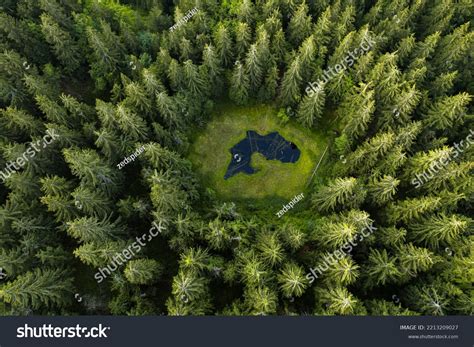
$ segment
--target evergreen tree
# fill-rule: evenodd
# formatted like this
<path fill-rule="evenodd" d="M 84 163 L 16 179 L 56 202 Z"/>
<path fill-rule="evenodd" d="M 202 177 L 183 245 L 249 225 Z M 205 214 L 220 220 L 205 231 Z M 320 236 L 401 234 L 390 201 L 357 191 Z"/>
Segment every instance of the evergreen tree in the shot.
<path fill-rule="evenodd" d="M 443 130 L 452 127 L 456 124 L 461 124 L 464 122 L 464 118 L 466 114 L 466 107 L 472 98 L 468 93 L 461 93 L 454 96 L 443 97 L 430 108 L 426 115 L 426 121 L 429 126 L 432 126 L 436 129 Z"/>
<path fill-rule="evenodd" d="M 288 69 L 285 73 L 282 81 L 281 88 L 280 97 L 283 105 L 289 105 L 295 103 L 300 97 L 300 85 L 302 81 L 301 70 L 301 63 L 298 55 L 291 63 Z"/>
<path fill-rule="evenodd" d="M 327 307 L 328 313 L 333 314 L 347 315 L 355 313 L 358 302 L 357 298 L 352 295 L 345 287 L 335 287 L 320 291 L 321 300 L 326 301 L 328 306 Z"/>
<path fill-rule="evenodd" d="M 236 50 L 238 58 L 242 58 L 249 48 L 251 43 L 251 38 L 252 38 L 250 26 L 246 23 L 238 22 L 235 31 L 236 42 L 235 45 Z"/>
<path fill-rule="evenodd" d="M 36 268 L 31 271 L 19 276 L 13 281 L 8 283 L 0 288 L 0 297 L 6 302 L 16 306 L 24 308 L 30 307 L 37 309 L 44 305 L 49 306 L 55 305 L 57 306 L 70 304 L 72 297 L 73 288 L 72 283 L 72 278 L 67 276 L 65 270 L 59 269 L 44 269 Z"/>
<path fill-rule="evenodd" d="M 229 93 L 229 97 L 238 104 L 242 105 L 247 103 L 248 95 L 250 86 L 249 78 L 245 71 L 243 65 L 238 61 L 237 61 L 232 74 L 231 80 L 231 84 Z"/>
<path fill-rule="evenodd" d="M 82 60 L 80 54 L 78 47 L 67 31 L 65 31 L 55 22 L 53 18 L 46 14 L 41 14 L 41 30 L 47 42 L 53 46 L 55 54 L 62 64 L 67 72 L 71 72 L 78 68 Z"/>
<path fill-rule="evenodd" d="M 285 265 L 281 271 L 281 273 L 278 277 L 280 283 L 280 287 L 283 293 L 287 297 L 291 297 L 295 296 L 297 297 L 301 296 L 304 292 L 307 286 L 307 280 L 304 275 L 302 268 L 295 264 L 290 263 Z"/>
<path fill-rule="evenodd" d="M 357 180 L 356 178 L 352 177 L 346 178 L 338 178 L 331 182 L 326 186 L 322 187 L 313 197 L 312 202 L 315 208 L 322 211 L 332 210 L 339 206 L 343 205 L 355 207 L 360 204 L 364 200 L 366 193 L 364 189 Z"/>
<path fill-rule="evenodd" d="M 288 28 L 289 30 L 289 38 L 291 42 L 295 45 L 299 45 L 310 33 L 312 28 L 311 17 L 308 13 L 308 8 L 307 4 L 303 1 L 297 8 L 291 17 Z"/>
<path fill-rule="evenodd" d="M 72 237 L 76 238 L 85 243 L 92 242 L 102 242 L 115 239 L 125 232 L 124 227 L 120 225 L 118 220 L 111 224 L 108 219 L 99 220 L 93 217 L 87 218 L 88 217 L 83 217 L 67 223 L 67 231 Z"/>
<path fill-rule="evenodd" d="M 396 258 L 390 257 L 385 248 L 380 251 L 376 249 L 371 249 L 370 254 L 368 260 L 367 270 L 366 271 L 368 278 L 367 286 L 372 287 L 379 285 L 384 285 L 391 282 L 396 282 L 400 274 L 400 272 L 397 267 Z"/>
<path fill-rule="evenodd" d="M 156 281 L 160 275 L 162 271 L 162 267 L 156 260 L 150 259 L 135 259 L 128 262 L 124 271 L 124 274 L 128 281 L 134 284 L 150 284 Z"/>
<path fill-rule="evenodd" d="M 390 204 L 388 208 L 388 217 L 391 222 L 401 221 L 403 222 L 407 222 L 413 219 L 417 219 L 427 213 L 435 211 L 440 207 L 441 202 L 441 198 L 428 196 L 427 197 L 423 197 L 403 200 Z"/>
<path fill-rule="evenodd" d="M 300 104 L 297 115 L 297 119 L 302 123 L 308 127 L 312 127 L 315 121 L 320 119 L 322 115 L 325 101 L 324 85 L 318 87 L 317 91 L 305 96 Z"/>
<path fill-rule="evenodd" d="M 441 244 L 453 244 L 459 237 L 463 233 L 467 231 L 471 222 L 457 215 L 447 216 L 442 214 L 440 215 L 425 219 L 419 223 L 413 224 L 410 228 L 412 239 L 420 243 L 425 244 L 436 249 Z"/>
<path fill-rule="evenodd" d="M 345 122 L 345 125 L 342 132 L 350 139 L 354 140 L 366 134 L 370 120 L 371 121 L 373 113 L 375 109 L 374 94 L 370 84 L 362 84 L 354 90 L 354 94 L 347 97 L 337 111 L 338 115 L 342 116 Z"/>
<path fill-rule="evenodd" d="M 89 59 L 91 66 L 91 74 L 97 82 L 98 87 L 103 88 L 107 82 L 110 83 L 123 60 L 123 56 L 124 48 L 119 38 L 112 30 L 109 24 L 104 21 L 101 21 L 100 26 L 100 31 L 96 30 L 89 26 L 86 29 L 87 40 L 92 50 L 92 54 Z"/>
<path fill-rule="evenodd" d="M 397 188 L 400 182 L 401 181 L 391 176 L 385 176 L 380 179 L 373 182 L 368 186 L 368 192 L 370 197 L 375 204 L 381 205 L 393 199 Z"/>
<path fill-rule="evenodd" d="M 253 288 L 248 288 L 244 295 L 250 307 L 250 314 L 255 315 L 260 315 L 275 314 L 277 306 L 277 297 L 276 293 L 269 288 L 265 286 L 260 286 Z"/>
<path fill-rule="evenodd" d="M 253 90 L 257 90 L 261 83 L 263 72 L 263 64 L 261 55 L 256 44 L 252 44 L 249 49 L 246 56 L 245 63 L 247 74 L 249 77 L 250 85 Z"/>
<path fill-rule="evenodd" d="M 233 55 L 232 52 L 233 45 L 231 37 L 229 31 L 223 23 L 220 23 L 217 28 L 214 34 L 214 41 L 220 60 L 222 66 L 228 66 L 231 61 Z"/>

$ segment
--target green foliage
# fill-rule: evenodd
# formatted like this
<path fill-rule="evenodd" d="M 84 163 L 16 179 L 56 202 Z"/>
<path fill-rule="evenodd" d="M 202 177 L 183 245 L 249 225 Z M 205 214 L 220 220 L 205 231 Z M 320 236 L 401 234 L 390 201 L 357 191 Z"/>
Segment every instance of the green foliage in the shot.
<path fill-rule="evenodd" d="M 313 313 L 319 315 L 473 315 L 472 282 L 473 104 L 473 49 L 472 8 L 456 1 L 221 1 L 90 1 L 7 1 L 0 16 L 0 268 L 8 275 L 0 281 L 1 313 L 13 314 L 71 315 L 78 314 L 159 315 L 272 315 Z M 250 158 L 257 172 L 223 179 L 230 158 L 229 149 L 243 139 L 249 129 L 265 134 L 277 131 L 301 151 L 295 164 L 265 159 L 258 153 Z M 100 299 L 100 305 L 73 305 L 75 293 Z M 306 196 L 289 209 L 285 207 L 297 193 Z M 191 20 L 181 20 L 194 5 L 198 8 Z M 57 137 L 46 145 L 42 140 L 52 131 Z"/>
<path fill-rule="evenodd" d="M 338 178 L 331 182 L 326 186 L 322 187 L 318 192 L 314 194 L 312 201 L 314 207 L 319 210 L 323 211 L 332 210 L 339 206 L 345 205 L 351 207 L 357 207 L 364 200 L 366 193 L 364 189 L 357 180 L 356 178 L 352 177 L 346 178 Z"/>
<path fill-rule="evenodd" d="M 66 305 L 71 302 L 73 289 L 72 282 L 72 278 L 66 275 L 66 271 L 59 269 L 42 269 L 36 268 L 18 277 L 13 281 L 8 283 L 0 288 L 0 297 L 6 302 L 15 306 L 24 308 L 31 307 L 35 309 L 46 306 L 58 305 L 56 306 Z"/>
<path fill-rule="evenodd" d="M 126 267 L 124 271 L 125 276 L 130 283 L 137 284 L 150 284 L 156 281 L 160 275 L 162 271 L 162 267 L 156 260 L 150 259 L 135 259 L 128 262 Z"/>

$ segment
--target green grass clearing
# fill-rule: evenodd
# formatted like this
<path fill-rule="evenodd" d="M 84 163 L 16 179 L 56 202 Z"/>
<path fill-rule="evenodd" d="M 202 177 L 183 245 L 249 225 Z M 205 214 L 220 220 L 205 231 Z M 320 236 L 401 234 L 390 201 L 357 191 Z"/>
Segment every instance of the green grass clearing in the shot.
<path fill-rule="evenodd" d="M 277 115 L 278 111 L 272 107 L 263 105 L 244 107 L 240 107 L 229 104 L 220 104 L 215 109 L 211 120 L 203 131 L 197 135 L 192 147 L 189 157 L 205 186 L 214 189 L 220 198 L 231 199 L 258 199 L 272 197 L 277 197 L 288 199 L 304 191 L 307 182 L 319 158 L 327 144 L 327 137 L 322 130 L 310 130 L 293 121 L 282 125 Z M 259 171 L 250 175 L 241 172 L 224 181 L 224 175 L 231 160 L 230 149 L 241 140 L 245 138 L 247 130 L 255 130 L 261 135 L 265 135 L 271 132 L 277 131 L 288 141 L 294 142 L 301 151 L 300 159 L 294 163 L 283 163 L 277 160 L 267 160 L 258 153 L 253 153 L 251 165 Z"/>

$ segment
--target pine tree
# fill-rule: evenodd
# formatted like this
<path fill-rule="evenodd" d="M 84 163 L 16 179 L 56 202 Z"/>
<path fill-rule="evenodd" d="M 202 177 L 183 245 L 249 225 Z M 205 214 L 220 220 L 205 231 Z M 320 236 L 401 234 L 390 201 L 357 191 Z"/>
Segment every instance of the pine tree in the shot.
<path fill-rule="evenodd" d="M 381 205 L 393 199 L 397 188 L 401 181 L 391 176 L 385 176 L 378 180 L 374 180 L 368 187 L 368 193 L 372 201 L 376 204 Z"/>
<path fill-rule="evenodd" d="M 180 255 L 180 267 L 186 271 L 195 272 L 200 272 L 207 268 L 207 265 L 209 261 L 209 254 L 207 250 L 197 247 L 199 248 L 192 248 L 188 249 Z"/>
<path fill-rule="evenodd" d="M 219 59 L 216 52 L 215 48 L 211 45 L 205 45 L 203 52 L 203 65 L 206 69 L 209 77 L 209 82 L 213 87 L 213 95 L 219 95 L 222 91 L 222 82 L 221 75 L 223 70 L 220 66 Z"/>
<path fill-rule="evenodd" d="M 66 111 L 64 107 L 63 107 L 53 100 L 43 95 L 36 95 L 36 101 L 41 111 L 46 115 L 47 119 L 53 122 L 65 125 L 72 125 Z"/>
<path fill-rule="evenodd" d="M 248 288 L 244 294 L 247 302 L 250 309 L 250 314 L 255 315 L 262 315 L 275 314 L 277 307 L 277 297 L 276 293 L 266 286 L 259 286 L 254 288 Z"/>
<path fill-rule="evenodd" d="M 263 64 L 261 55 L 258 49 L 257 44 L 252 44 L 249 49 L 246 56 L 245 63 L 246 73 L 249 77 L 250 85 L 253 90 L 258 90 L 259 86 L 260 86 L 263 75 Z"/>
<path fill-rule="evenodd" d="M 24 110 L 13 107 L 7 107 L 6 109 L 0 110 L 5 126 L 9 129 L 19 132 L 25 133 L 31 136 L 38 135 L 44 133 L 44 125 L 40 121 Z"/>
<path fill-rule="evenodd" d="M 284 243 L 292 250 L 297 250 L 305 244 L 306 238 L 306 234 L 298 227 L 291 224 L 284 224 L 279 228 L 281 238 Z"/>
<path fill-rule="evenodd" d="M 91 73 L 93 77 L 97 82 L 99 87 L 104 87 L 106 82 L 111 82 L 114 74 L 118 71 L 119 65 L 123 60 L 123 56 L 124 48 L 119 38 L 112 30 L 109 24 L 104 21 L 101 21 L 100 26 L 101 31 L 98 31 L 89 26 L 86 31 L 88 42 L 93 52 L 90 58 L 91 68 Z"/>
<path fill-rule="evenodd" d="M 466 107 L 472 98 L 468 93 L 460 93 L 456 95 L 443 97 L 431 106 L 425 117 L 428 126 L 432 126 L 436 129 L 444 130 L 458 124 L 462 124 L 464 122 L 464 118 L 466 114 Z"/>
<path fill-rule="evenodd" d="M 6 302 L 16 306 L 25 308 L 30 307 L 37 309 L 44 307 L 67 305 L 71 302 L 73 290 L 72 282 L 72 278 L 67 276 L 65 270 L 61 269 L 46 269 L 36 268 L 31 271 L 19 276 L 13 281 L 8 283 L 0 288 L 0 297 Z"/>
<path fill-rule="evenodd" d="M 434 79 L 431 84 L 430 92 L 434 97 L 438 97 L 446 95 L 453 88 L 455 80 L 460 77 L 458 71 L 452 71 L 454 72 L 449 72 L 441 74 Z"/>
<path fill-rule="evenodd" d="M 351 223 L 341 222 L 330 222 L 326 223 L 322 223 L 321 227 L 317 228 L 317 238 L 319 243 L 324 247 L 328 249 L 336 249 L 347 243 L 349 241 L 354 238 L 359 231 L 357 227 Z"/>
<path fill-rule="evenodd" d="M 214 34 L 214 41 L 220 60 L 222 66 L 228 66 L 231 61 L 233 55 L 232 52 L 232 40 L 229 31 L 223 23 L 219 23 L 216 30 Z"/>
<path fill-rule="evenodd" d="M 348 5 L 340 15 L 337 21 L 337 25 L 335 25 L 333 34 L 334 40 L 333 46 L 335 46 L 347 35 L 351 32 L 354 28 L 353 24 L 355 20 L 355 7 L 352 5 Z"/>
<path fill-rule="evenodd" d="M 367 286 L 372 287 L 380 285 L 384 285 L 387 283 L 391 283 L 396 282 L 399 277 L 400 273 L 397 266 L 396 258 L 389 256 L 386 249 L 379 250 L 377 249 L 371 249 L 370 252 L 366 271 L 368 278 Z"/>
<path fill-rule="evenodd" d="M 73 254 L 78 258 L 85 264 L 95 267 L 107 266 L 111 262 L 113 261 L 113 257 L 122 252 L 128 245 L 123 241 L 105 241 L 107 242 L 97 243 L 93 242 L 89 243 L 85 243 L 80 246 L 73 251 Z"/>
<path fill-rule="evenodd" d="M 259 99 L 263 101 L 270 101 L 275 99 L 278 87 L 279 71 L 277 66 L 273 64 L 268 70 L 268 72 L 265 78 L 264 83 L 260 89 L 259 94 Z"/>
<path fill-rule="evenodd" d="M 291 63 L 288 69 L 285 73 L 281 85 L 281 90 L 280 95 L 281 101 L 283 105 L 290 105 L 296 102 L 300 97 L 300 85 L 302 81 L 301 70 L 301 65 L 299 56 L 296 56 L 294 60 Z"/>
<path fill-rule="evenodd" d="M 81 179 L 85 184 L 97 187 L 108 193 L 114 191 L 118 188 L 122 178 L 122 176 L 116 168 L 112 168 L 102 161 L 99 155 L 95 151 L 88 149 L 84 150 L 72 149 L 64 149 L 63 153 L 65 160 L 68 164 L 73 174 Z"/>
<path fill-rule="evenodd" d="M 186 272 L 181 270 L 173 279 L 172 288 L 172 294 L 184 301 L 192 301 L 197 299 L 205 293 L 205 282 L 203 278 L 199 277 L 194 273 L 188 271 Z"/>
<path fill-rule="evenodd" d="M 173 99 L 173 98 L 167 95 L 166 92 L 160 92 L 155 95 L 156 99 L 156 105 L 160 114 L 166 123 L 170 126 L 179 124 L 179 119 L 177 116 L 177 109 L 176 104 Z"/>
<path fill-rule="evenodd" d="M 41 30 L 47 42 L 53 46 L 55 54 L 64 67 L 65 71 L 70 73 L 78 68 L 81 62 L 81 58 L 79 49 L 75 41 L 71 37 L 69 33 L 61 28 L 54 20 L 52 17 L 46 14 L 40 15 L 41 21 Z"/>
<path fill-rule="evenodd" d="M 145 88 L 140 84 L 136 82 L 130 82 L 125 85 L 125 93 L 126 97 L 124 101 L 126 105 L 131 107 L 146 114 L 150 113 L 152 109 L 152 99 L 148 94 Z"/>
<path fill-rule="evenodd" d="M 184 61 L 183 72 L 184 70 L 183 76 L 186 82 L 187 87 L 189 91 L 197 96 L 201 96 L 207 95 L 208 91 L 208 85 L 207 81 L 203 77 L 198 70 L 198 68 L 193 64 L 191 60 Z"/>
<path fill-rule="evenodd" d="M 367 131 L 370 120 L 371 121 L 373 113 L 375 109 L 374 92 L 371 88 L 371 84 L 362 84 L 354 89 L 353 93 L 345 99 L 341 106 L 337 111 L 338 115 L 343 117 L 345 125 L 343 129 L 343 132 L 349 139 L 354 140 L 364 135 Z"/>
<path fill-rule="evenodd" d="M 417 247 L 410 243 L 399 247 L 397 254 L 398 255 L 399 263 L 398 267 L 402 276 L 416 276 L 417 273 L 426 271 L 430 269 L 438 260 L 428 249 L 424 248 Z"/>
<path fill-rule="evenodd" d="M 236 27 L 235 29 L 235 33 L 236 41 L 235 46 L 238 58 L 241 59 L 248 50 L 250 46 L 252 37 L 251 32 L 250 26 L 246 23 L 239 22 Z"/>
<path fill-rule="evenodd" d="M 242 255 L 240 258 L 240 273 L 245 283 L 251 286 L 258 285 L 264 282 L 268 275 L 268 270 L 263 261 L 258 258 L 253 251 L 249 251 L 248 254 Z"/>
<path fill-rule="evenodd" d="M 285 34 L 283 30 L 283 29 L 280 28 L 275 34 L 272 40 L 272 44 L 270 47 L 271 51 L 273 55 L 277 60 L 280 64 L 282 62 L 286 53 L 288 44 L 285 38 Z"/>
<path fill-rule="evenodd" d="M 329 265 L 328 269 L 324 275 L 325 282 L 331 285 L 343 286 L 352 284 L 356 283 L 356 282 L 360 275 L 359 267 L 355 261 L 349 256 L 346 256 Z"/>
<path fill-rule="evenodd" d="M 247 23 L 247 24 L 251 24 L 253 23 L 254 11 L 254 7 L 251 1 L 249 0 L 243 0 L 240 5 L 238 9 L 238 18 L 239 20 Z"/>
<path fill-rule="evenodd" d="M 97 217 L 104 217 L 112 213 L 111 204 L 107 197 L 102 192 L 98 191 L 92 190 L 88 187 L 84 186 L 79 186 L 71 193 L 72 199 L 73 197 L 75 207 L 85 213 Z"/>
<path fill-rule="evenodd" d="M 116 239 L 125 233 L 124 227 L 120 224 L 120 220 L 111 223 L 109 218 L 105 218 L 101 220 L 94 217 L 83 217 L 67 223 L 67 230 L 68 234 L 84 243 L 94 242 L 98 243 Z"/>
<path fill-rule="evenodd" d="M 299 49 L 299 54 L 301 58 L 302 70 L 304 75 L 308 76 L 312 76 L 314 71 L 316 68 L 315 59 L 316 45 L 314 35 L 311 35 L 306 38 L 302 44 Z"/>
<path fill-rule="evenodd" d="M 8 249 L 4 248 L 0 248 L 0 262 L 2 265 L 2 269 L 6 274 L 7 276 L 12 277 L 20 274 L 27 269 L 26 267 L 27 265 L 28 257 L 25 252 L 18 248 L 8 250 Z"/>
<path fill-rule="evenodd" d="M 406 296 L 409 306 L 424 314 L 439 316 L 448 314 L 452 309 L 454 296 L 458 296 L 459 290 L 450 283 L 444 283 L 438 280 L 436 280 L 430 284 L 425 282 L 417 286 L 411 286 L 407 288 L 405 296 Z"/>
<path fill-rule="evenodd" d="M 466 53 L 471 49 L 474 42 L 474 33 L 469 29 L 470 23 L 468 22 L 456 27 L 453 32 L 441 38 L 439 44 L 436 48 L 434 62 L 439 69 L 446 69 L 461 62 Z"/>
<path fill-rule="evenodd" d="M 407 231 L 405 229 L 401 228 L 398 229 L 394 227 L 389 227 L 387 228 L 382 228 L 377 232 L 377 236 L 381 243 L 385 246 L 395 246 L 403 244 L 405 242 L 406 238 Z"/>
<path fill-rule="evenodd" d="M 167 75 L 170 81 L 171 86 L 174 91 L 176 91 L 181 90 L 184 86 L 184 80 L 182 68 L 178 62 L 174 59 L 172 59 L 169 64 L 167 72 Z"/>
<path fill-rule="evenodd" d="M 128 262 L 124 271 L 124 275 L 130 283 L 137 284 L 150 284 L 156 281 L 160 275 L 162 271 L 162 267 L 156 260 L 152 259 L 135 259 Z"/>
<path fill-rule="evenodd" d="M 343 205 L 354 207 L 360 204 L 364 200 L 366 193 L 365 191 L 356 178 L 352 177 L 346 178 L 337 178 L 326 186 L 322 187 L 317 193 L 315 193 L 312 199 L 313 206 L 317 209 L 321 211 L 333 210 L 337 207 Z"/>
<path fill-rule="evenodd" d="M 398 221 L 407 222 L 413 219 L 418 219 L 422 216 L 428 213 L 435 211 L 440 208 L 441 202 L 441 198 L 437 197 L 428 196 L 426 197 L 414 198 L 410 199 L 400 200 L 396 202 L 389 205 L 387 211 L 387 216 L 389 221 L 393 223 Z"/>
<path fill-rule="evenodd" d="M 35 78 L 25 76 L 25 83 L 22 83 L 22 79 L 25 74 L 23 66 L 24 60 L 22 62 L 22 57 L 16 52 L 12 50 L 6 50 L 5 48 L 4 52 L 0 53 L 0 98 L 6 105 L 17 106 L 21 105 L 26 99 L 29 88 L 28 81 Z"/>
<path fill-rule="evenodd" d="M 322 301 L 326 301 L 327 305 L 327 309 L 329 314 L 335 314 L 346 315 L 355 313 L 358 302 L 358 299 L 351 294 L 345 287 L 335 287 L 327 289 L 321 291 L 320 297 Z"/>
<path fill-rule="evenodd" d="M 302 268 L 294 263 L 286 263 L 282 269 L 280 274 L 278 276 L 280 287 L 285 297 L 300 297 L 304 292 L 308 284 Z"/>
<path fill-rule="evenodd" d="M 279 239 L 276 233 L 264 232 L 258 236 L 256 246 L 257 249 L 260 253 L 262 259 L 266 262 L 272 267 L 282 262 L 284 258 L 283 248 Z"/>
<path fill-rule="evenodd" d="M 122 102 L 123 103 L 118 104 L 115 110 L 115 119 L 118 126 L 120 130 L 129 135 L 132 139 L 137 140 L 142 140 L 147 138 L 147 126 L 145 120 L 136 114 Z"/>
<path fill-rule="evenodd" d="M 66 7 L 62 5 L 55 0 L 39 0 L 39 7 L 61 25 L 66 28 L 71 28 L 73 24 L 71 20 L 66 12 Z"/>
<path fill-rule="evenodd" d="M 69 199 L 69 195 L 72 189 L 71 184 L 64 178 L 57 176 L 53 176 L 51 177 L 45 177 L 40 180 L 41 185 L 41 189 L 44 194 L 41 198 L 41 203 L 47 205 L 48 211 L 54 212 L 58 221 L 64 221 L 71 220 L 75 214 L 75 208 L 74 203 Z"/>
<path fill-rule="evenodd" d="M 312 127 L 315 121 L 319 120 L 321 117 L 324 109 L 325 99 L 324 84 L 318 87 L 316 92 L 313 92 L 309 95 L 305 95 L 300 105 L 297 113 L 297 117 L 298 121 L 302 123 L 308 127 Z"/>
<path fill-rule="evenodd" d="M 296 46 L 300 45 L 303 40 L 310 34 L 312 28 L 311 17 L 308 13 L 308 7 L 306 3 L 302 2 L 297 8 L 291 17 L 288 28 L 289 30 L 289 38 L 292 43 Z"/>
<path fill-rule="evenodd" d="M 442 214 L 428 218 L 424 218 L 421 222 L 412 224 L 410 227 L 410 234 L 413 240 L 419 243 L 421 243 L 434 248 L 438 248 L 442 244 L 453 244 L 459 237 L 461 235 L 468 230 L 471 221 L 469 221 L 459 216 L 454 215 L 448 216 Z"/>
<path fill-rule="evenodd" d="M 453 149 L 445 146 L 445 147 L 440 148 L 426 152 L 418 152 L 408 159 L 403 176 L 407 180 L 411 179 L 411 183 L 415 186 L 415 179 L 419 179 L 423 178 L 422 182 L 427 181 L 433 177 L 439 171 L 443 171 L 443 162 L 452 156 Z"/>
<path fill-rule="evenodd" d="M 243 65 L 238 61 L 237 61 L 232 74 L 231 80 L 231 84 L 229 93 L 229 97 L 235 102 L 240 105 L 243 105 L 247 103 L 249 90 L 250 86 L 249 82 L 249 78 L 245 71 Z"/>

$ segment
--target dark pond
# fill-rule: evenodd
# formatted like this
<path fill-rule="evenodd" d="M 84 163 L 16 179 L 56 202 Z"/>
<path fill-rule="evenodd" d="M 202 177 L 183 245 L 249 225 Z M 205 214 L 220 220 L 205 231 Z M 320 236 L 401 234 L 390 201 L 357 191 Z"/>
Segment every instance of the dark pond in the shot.
<path fill-rule="evenodd" d="M 268 160 L 278 160 L 284 163 L 294 163 L 300 158 L 300 151 L 295 144 L 286 140 L 277 132 L 273 132 L 263 136 L 254 131 L 250 130 L 247 133 L 246 138 L 242 140 L 230 149 L 232 160 L 227 169 L 224 179 L 227 179 L 240 172 L 243 172 L 248 174 L 252 174 L 257 171 L 251 167 L 251 157 L 254 152 L 257 152 L 261 154 Z"/>

